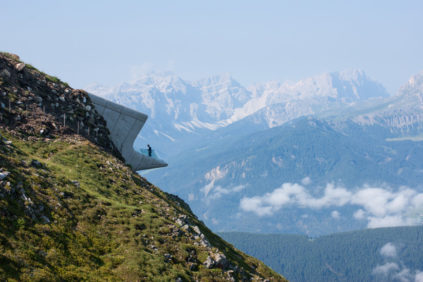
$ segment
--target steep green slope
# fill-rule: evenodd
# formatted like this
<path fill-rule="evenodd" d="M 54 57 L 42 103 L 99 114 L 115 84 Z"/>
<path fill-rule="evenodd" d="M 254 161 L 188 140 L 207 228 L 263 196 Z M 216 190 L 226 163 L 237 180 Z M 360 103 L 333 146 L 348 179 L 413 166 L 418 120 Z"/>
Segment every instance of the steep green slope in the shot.
<path fill-rule="evenodd" d="M 402 281 L 399 277 L 395 277 L 395 273 L 390 273 L 384 277 L 378 277 L 378 273 L 374 271 L 379 266 L 394 264 L 398 265 L 397 274 L 407 268 L 410 275 L 423 270 L 423 225 L 413 227 L 403 227 L 370 229 L 358 231 L 334 234 L 317 238 L 313 240 L 303 235 L 263 234 L 242 233 L 232 232 L 219 234 L 225 239 L 232 243 L 238 248 L 262 260 L 278 272 L 283 273 L 290 281 Z M 384 257 L 381 249 L 388 244 L 396 249 Z"/>
<path fill-rule="evenodd" d="M 175 196 L 165 193 L 142 178 L 125 165 L 108 137 L 108 132 L 101 117 L 92 109 L 88 96 L 83 92 L 70 89 L 67 85 L 28 66 L 19 67 L 20 62 L 16 56 L 1 53 L 0 58 L 0 195 L 0 280 L 56 281 L 61 280 L 124 280 L 128 281 L 175 280 L 184 281 L 205 280 L 257 280 L 284 281 L 286 280 L 259 261 L 240 252 L 213 233 L 194 215 L 186 204 Z"/>

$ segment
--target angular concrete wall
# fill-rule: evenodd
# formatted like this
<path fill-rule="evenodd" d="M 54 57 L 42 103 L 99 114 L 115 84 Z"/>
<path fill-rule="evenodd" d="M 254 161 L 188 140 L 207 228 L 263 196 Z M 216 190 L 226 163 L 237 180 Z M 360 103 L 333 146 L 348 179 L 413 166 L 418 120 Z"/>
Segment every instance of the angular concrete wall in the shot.
<path fill-rule="evenodd" d="M 117 147 L 127 163 L 131 165 L 134 171 L 168 166 L 165 162 L 161 160 L 146 156 L 134 150 L 133 146 L 135 139 L 145 123 L 148 116 L 144 114 L 107 100 L 92 94 L 89 95 L 98 113 L 102 115 L 106 121 L 109 130 L 111 134 L 111 138 L 113 142 Z"/>

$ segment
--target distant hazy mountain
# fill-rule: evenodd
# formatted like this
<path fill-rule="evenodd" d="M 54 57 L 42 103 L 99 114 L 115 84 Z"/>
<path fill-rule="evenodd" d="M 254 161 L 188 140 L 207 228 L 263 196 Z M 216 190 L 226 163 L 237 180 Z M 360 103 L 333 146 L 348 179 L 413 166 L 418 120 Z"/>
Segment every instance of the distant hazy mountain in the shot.
<path fill-rule="evenodd" d="M 423 275 L 423 226 L 410 227 L 382 228 L 334 234 L 313 239 L 301 235 L 265 234 L 254 234 L 234 232 L 220 234 L 223 238 L 248 254 L 258 258 L 293 282 L 328 281 L 422 281 Z"/>
<path fill-rule="evenodd" d="M 352 120 L 357 123 L 363 126 L 369 126 L 378 125 L 388 129 L 394 134 L 409 136 L 422 133 L 423 125 L 423 72 L 410 78 L 410 80 L 401 88 L 396 96 L 385 100 L 381 103 L 375 103 L 369 107 L 360 109 L 358 107 L 353 113 Z"/>
<path fill-rule="evenodd" d="M 149 114 L 151 125 L 143 130 L 139 146 L 145 141 L 162 150 L 170 166 L 165 169 L 148 172 L 148 180 L 184 198 L 201 218 L 216 230 L 259 232 L 296 232 L 315 235 L 361 228 L 417 224 L 423 211 L 422 176 L 423 143 L 419 142 L 422 129 L 422 74 L 416 75 L 394 96 L 390 97 L 381 85 L 371 80 L 361 70 L 320 75 L 294 83 L 281 83 L 272 82 L 245 88 L 228 76 L 216 77 L 195 82 L 187 82 L 173 75 L 147 75 L 136 82 L 122 85 L 114 90 L 90 90 L 97 94 L 103 93 L 106 97 Z"/>
<path fill-rule="evenodd" d="M 113 89 L 98 85 L 91 85 L 85 89 L 90 92 L 143 112 L 149 115 L 150 120 L 139 139 L 136 146 L 145 146 L 145 143 L 150 143 L 166 156 L 172 156 L 202 139 L 216 129 L 225 127 L 250 116 L 259 124 L 261 129 L 277 126 L 285 122 L 301 116 L 323 112 L 336 107 L 349 105 L 375 97 L 387 97 L 387 93 L 381 85 L 371 80 L 360 70 L 325 74 L 310 78 L 294 83 L 283 83 L 271 82 L 246 88 L 241 85 L 228 75 L 213 77 L 193 82 L 185 81 L 172 74 L 149 74 L 141 77 L 133 83 L 125 83 Z"/>
<path fill-rule="evenodd" d="M 285 122 L 301 116 L 321 113 L 331 109 L 362 102 L 369 99 L 389 96 L 383 86 L 367 77 L 363 71 L 355 70 L 347 71 L 324 74 L 299 81 L 295 83 L 285 83 L 283 84 L 272 82 L 267 83 L 250 88 L 253 93 L 254 98 L 249 101 L 242 109 L 243 117 L 260 111 L 258 114 L 265 123 L 270 127 L 278 126 Z"/>
<path fill-rule="evenodd" d="M 360 103 L 341 105 L 317 115 L 292 120 L 280 126 L 260 131 L 265 120 L 260 111 L 228 126 L 213 132 L 203 145 L 185 152 L 170 160 L 171 165 L 167 170 L 149 173 L 149 179 L 184 198 L 203 219 L 218 230 L 232 230 L 254 232 L 297 232 L 315 235 L 360 228 L 417 224 L 423 212 L 422 182 L 423 178 L 423 142 L 419 142 L 421 131 L 422 103 L 419 80 L 420 75 L 416 75 L 395 97 L 367 100 Z M 191 181 L 184 180 L 188 175 Z"/>

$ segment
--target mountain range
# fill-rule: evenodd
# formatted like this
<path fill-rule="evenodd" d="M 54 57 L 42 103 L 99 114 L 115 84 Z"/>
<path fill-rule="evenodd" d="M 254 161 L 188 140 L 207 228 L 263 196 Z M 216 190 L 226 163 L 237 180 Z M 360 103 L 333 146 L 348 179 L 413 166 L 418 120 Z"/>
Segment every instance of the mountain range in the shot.
<path fill-rule="evenodd" d="M 147 113 L 160 130 L 145 128 L 137 146 L 143 146 L 143 142 L 150 142 L 167 158 L 169 169 L 148 172 L 148 179 L 185 199 L 204 221 L 218 231 L 277 232 L 317 235 L 362 228 L 421 224 L 423 200 L 422 187 L 422 157 L 423 73 L 413 76 L 394 96 L 390 96 L 380 84 L 372 80 L 362 71 L 355 70 L 320 75 L 293 83 L 270 82 L 245 88 L 228 76 L 217 77 L 189 83 L 174 76 L 147 75 L 139 81 L 102 92 L 100 86 L 88 90 Z"/>
<path fill-rule="evenodd" d="M 174 156 L 182 150 L 187 148 L 211 132 L 235 123 L 248 117 L 254 119 L 257 124 L 260 120 L 260 129 L 275 127 L 300 116 L 320 113 L 344 105 L 349 105 L 372 98 L 389 96 L 383 86 L 367 77 L 363 71 L 355 70 L 342 72 L 328 73 L 309 78 L 293 83 L 285 83 L 271 82 L 245 87 L 228 75 L 216 76 L 193 82 L 185 81 L 173 74 L 167 73 L 158 73 L 145 74 L 132 83 L 124 83 L 119 86 L 111 88 L 94 84 L 85 88 L 88 92 L 102 96 L 108 99 L 145 113 L 150 117 L 150 127 L 146 127 L 139 139 L 138 146 L 147 142 L 153 143 L 164 156 Z"/>

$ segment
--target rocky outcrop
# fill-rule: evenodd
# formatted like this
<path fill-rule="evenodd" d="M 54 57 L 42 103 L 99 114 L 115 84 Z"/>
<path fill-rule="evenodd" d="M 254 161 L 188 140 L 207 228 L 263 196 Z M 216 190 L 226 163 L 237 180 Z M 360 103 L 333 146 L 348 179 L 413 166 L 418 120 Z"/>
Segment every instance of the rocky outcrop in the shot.
<path fill-rule="evenodd" d="M 20 61 L 18 56 L 6 53 L 0 53 L 0 126 L 6 126 L 12 129 L 28 138 L 50 138 L 61 135 L 77 133 L 120 157 L 120 153 L 115 146 L 109 136 L 109 131 L 105 120 L 96 110 L 89 96 L 85 91 L 72 89 L 69 85 L 56 78 L 39 71 L 33 67 Z"/>
<path fill-rule="evenodd" d="M 58 79 L 40 72 L 31 66 L 19 61 L 19 57 L 5 53 L 0 53 L 0 122 L 28 136 L 47 138 L 64 134 L 77 133 L 119 156 L 123 156 L 135 171 L 142 169 L 161 167 L 168 165 L 162 161 L 142 155 L 133 149 L 133 142 L 146 120 L 147 116 L 83 91 L 73 89 Z"/>

